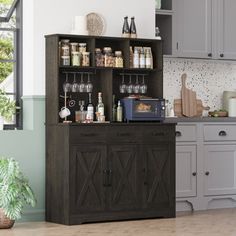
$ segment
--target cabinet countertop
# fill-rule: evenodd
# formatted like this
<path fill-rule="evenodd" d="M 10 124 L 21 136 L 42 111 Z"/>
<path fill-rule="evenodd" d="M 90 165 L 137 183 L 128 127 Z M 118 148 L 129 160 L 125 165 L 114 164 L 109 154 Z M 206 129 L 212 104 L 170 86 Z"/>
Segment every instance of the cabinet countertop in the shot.
<path fill-rule="evenodd" d="M 188 122 L 236 122 L 236 117 L 166 117 L 165 122 L 166 123 L 171 123 Z"/>

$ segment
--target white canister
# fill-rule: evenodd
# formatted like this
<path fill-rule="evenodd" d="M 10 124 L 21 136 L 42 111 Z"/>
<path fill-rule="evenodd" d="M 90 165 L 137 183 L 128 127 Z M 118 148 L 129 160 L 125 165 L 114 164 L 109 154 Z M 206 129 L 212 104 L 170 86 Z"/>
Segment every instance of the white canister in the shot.
<path fill-rule="evenodd" d="M 236 97 L 231 97 L 233 98 L 229 98 L 229 105 L 228 108 L 229 106 L 228 116 L 231 117 L 236 117 Z"/>

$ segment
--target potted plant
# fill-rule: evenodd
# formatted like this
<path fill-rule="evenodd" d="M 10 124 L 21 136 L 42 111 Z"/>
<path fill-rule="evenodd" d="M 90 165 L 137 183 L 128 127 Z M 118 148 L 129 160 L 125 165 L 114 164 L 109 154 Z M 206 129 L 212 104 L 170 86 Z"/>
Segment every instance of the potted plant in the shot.
<path fill-rule="evenodd" d="M 0 91 L 0 130 L 3 130 L 3 127 L 4 119 L 10 121 L 12 119 L 12 115 L 15 114 L 16 110 L 16 108 L 15 101 L 11 101 L 9 97 L 7 97 L 6 93 L 1 88 Z"/>
<path fill-rule="evenodd" d="M 22 211 L 23 207 L 27 204 L 33 207 L 35 206 L 36 202 L 35 196 L 30 186 L 28 181 L 20 170 L 19 165 L 17 161 L 11 158 L 5 158 L 1 157 L 0 160 L 0 229 L 5 228 L 11 228 L 16 220 L 21 218 Z"/>

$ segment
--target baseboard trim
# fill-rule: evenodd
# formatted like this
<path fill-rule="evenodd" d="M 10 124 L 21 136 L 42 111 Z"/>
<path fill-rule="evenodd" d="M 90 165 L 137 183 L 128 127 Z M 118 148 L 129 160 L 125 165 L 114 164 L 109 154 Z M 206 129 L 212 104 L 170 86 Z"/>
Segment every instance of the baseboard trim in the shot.
<path fill-rule="evenodd" d="M 22 215 L 22 218 L 17 222 L 25 222 L 40 221 L 45 221 L 45 210 L 43 209 L 38 209 L 40 210 L 28 211 L 24 211 Z"/>

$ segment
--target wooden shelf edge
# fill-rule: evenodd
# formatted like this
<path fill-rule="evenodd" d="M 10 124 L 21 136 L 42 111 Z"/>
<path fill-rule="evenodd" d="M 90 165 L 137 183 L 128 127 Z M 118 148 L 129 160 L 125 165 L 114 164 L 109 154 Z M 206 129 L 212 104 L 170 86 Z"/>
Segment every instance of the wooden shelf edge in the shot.
<path fill-rule="evenodd" d="M 165 15 L 169 16 L 167 15 L 172 16 L 174 12 L 172 11 L 174 10 L 166 10 L 160 9 L 156 9 L 156 14 L 159 15 Z"/>

